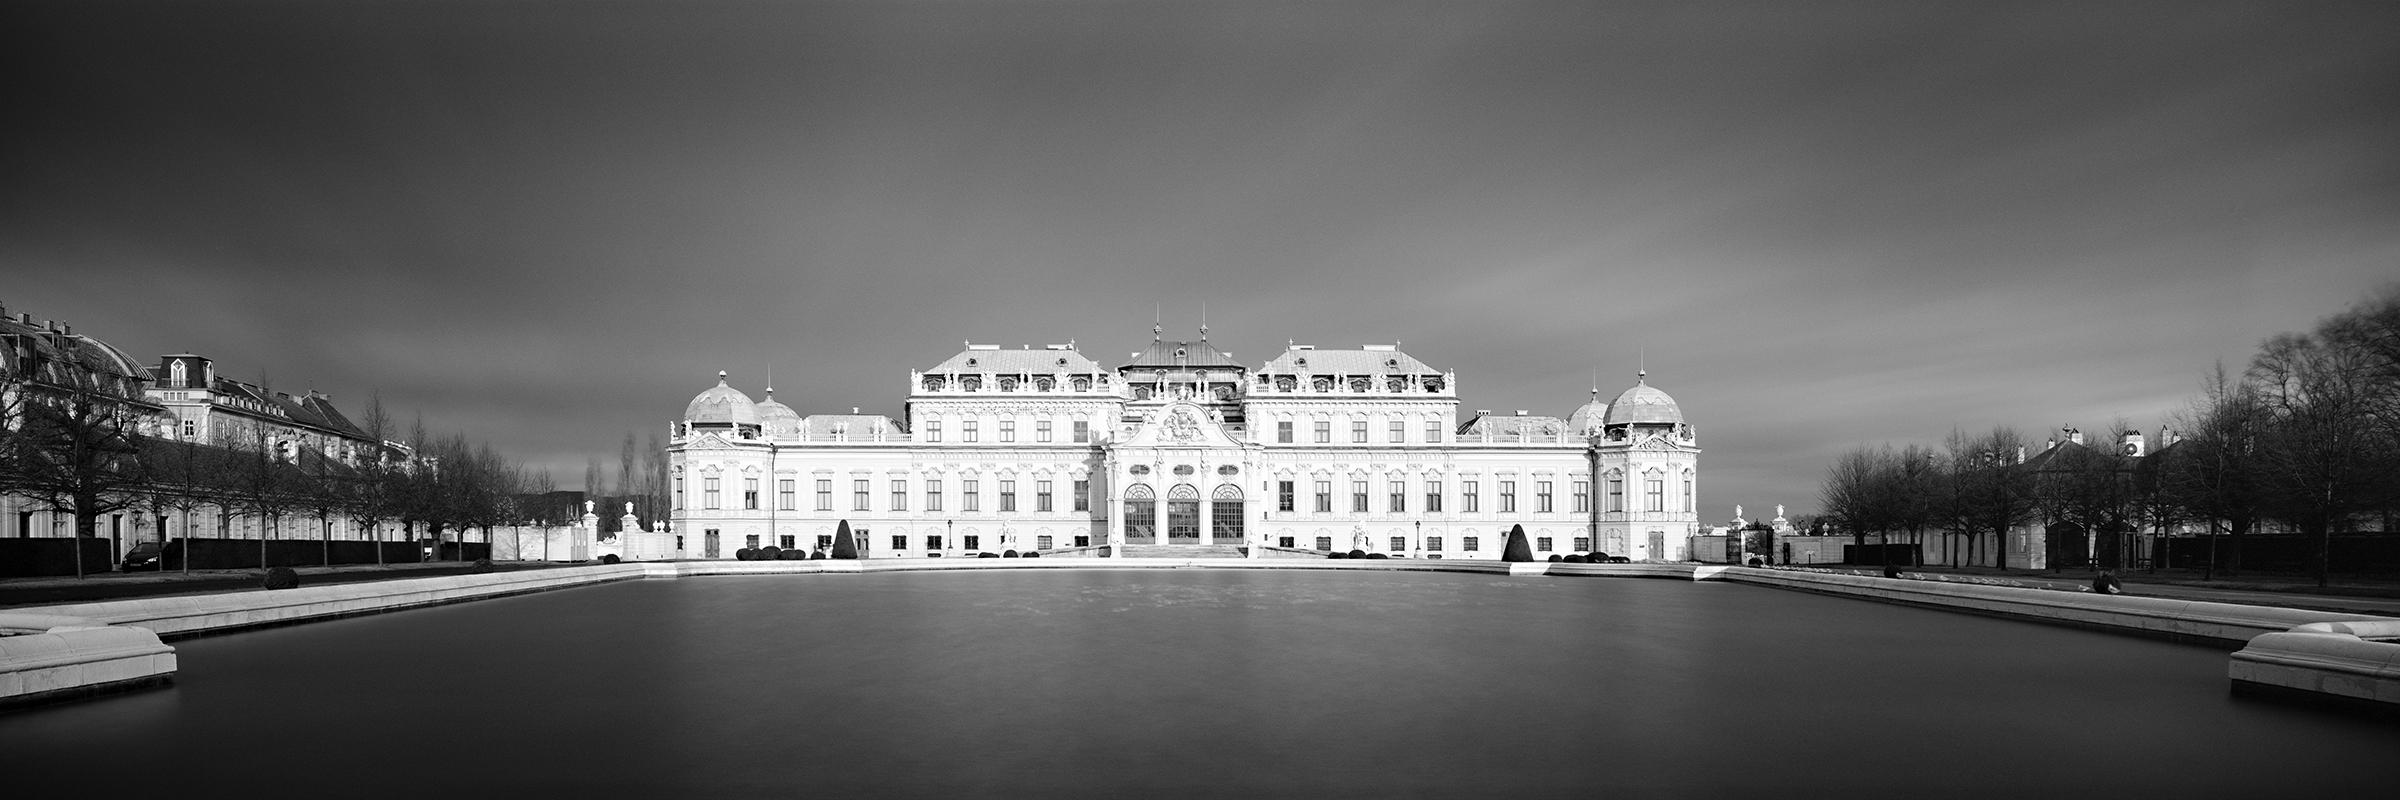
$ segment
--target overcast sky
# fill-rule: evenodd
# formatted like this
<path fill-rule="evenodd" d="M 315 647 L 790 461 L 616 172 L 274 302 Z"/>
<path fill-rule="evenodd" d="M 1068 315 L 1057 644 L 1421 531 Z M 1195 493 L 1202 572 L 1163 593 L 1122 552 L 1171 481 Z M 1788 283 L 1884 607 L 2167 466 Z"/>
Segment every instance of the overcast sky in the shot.
<path fill-rule="evenodd" d="M 1193 336 L 1205 303 L 1212 342 L 1255 366 L 1293 340 L 1334 348 L 1386 342 L 1459 375 L 1463 407 L 1566 415 L 1598 384 L 1611 397 L 1645 364 L 1701 433 L 1704 520 L 1722 524 L 1735 504 L 1811 511 L 1829 458 L 1861 442 L 1936 442 L 1952 429 L 2156 426 L 2186 404 L 2212 363 L 2240 367 L 2265 335 L 2308 327 L 2400 273 L 2400 3 L 1509 3 L 895 2 L 826 3 L 12 2 L 0 12 L 0 303 L 105 339 L 141 357 L 197 351 L 234 377 L 326 391 L 354 413 L 374 391 L 399 414 L 487 441 L 577 487 L 586 457 L 614 458 L 624 433 L 662 431 L 722 368 L 756 398 L 769 382 L 800 412 L 901 412 L 909 370 L 939 363 L 968 340 L 1012 346 L 1074 340 L 1105 365 L 1146 344 L 1156 308 L 1173 335 Z"/>

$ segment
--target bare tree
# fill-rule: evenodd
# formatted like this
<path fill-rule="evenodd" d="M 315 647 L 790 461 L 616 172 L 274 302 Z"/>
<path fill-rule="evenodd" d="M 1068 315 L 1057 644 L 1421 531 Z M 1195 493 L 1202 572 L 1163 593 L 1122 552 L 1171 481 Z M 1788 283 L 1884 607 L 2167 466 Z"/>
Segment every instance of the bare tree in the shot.
<path fill-rule="evenodd" d="M 148 484 L 138 409 L 117 394 L 82 382 L 39 389 L 27 382 L 16 387 L 18 394 L 39 393 L 18 400 L 19 424 L 10 444 L 10 488 L 55 511 L 74 515 L 74 560 L 78 577 L 85 575 L 82 541 L 98 537 L 97 522 L 101 515 L 134 506 L 145 498 Z"/>

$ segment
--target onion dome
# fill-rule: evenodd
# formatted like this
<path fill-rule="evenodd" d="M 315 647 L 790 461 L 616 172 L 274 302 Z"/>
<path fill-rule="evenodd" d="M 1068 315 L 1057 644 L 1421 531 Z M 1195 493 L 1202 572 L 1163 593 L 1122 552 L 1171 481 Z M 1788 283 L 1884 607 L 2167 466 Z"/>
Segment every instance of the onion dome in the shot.
<path fill-rule="evenodd" d="M 802 418 L 792 409 L 774 400 L 773 390 L 770 386 L 766 391 L 766 398 L 755 405 L 755 409 L 766 434 L 770 436 L 789 436 L 798 434 L 802 427 Z"/>
<path fill-rule="evenodd" d="M 687 407 L 684 415 L 685 421 L 696 425 L 713 424 L 757 425 L 761 422 L 757 408 L 745 394 L 727 385 L 725 372 L 720 371 L 718 384 L 696 396 Z"/>
<path fill-rule="evenodd" d="M 1618 396 L 1607 408 L 1605 419 L 1606 425 L 1631 424 L 1679 424 L 1685 421 L 1676 402 L 1664 392 L 1646 385 L 1646 370 L 1637 376 L 1637 384 Z"/>

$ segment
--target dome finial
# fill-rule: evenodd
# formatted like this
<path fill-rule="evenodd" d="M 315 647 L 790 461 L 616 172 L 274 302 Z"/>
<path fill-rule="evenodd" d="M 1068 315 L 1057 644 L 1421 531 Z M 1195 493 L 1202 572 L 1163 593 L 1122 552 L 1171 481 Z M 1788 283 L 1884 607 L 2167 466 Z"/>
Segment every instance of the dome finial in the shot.
<path fill-rule="evenodd" d="M 719 371 L 720 384 L 725 384 L 728 376 L 727 371 L 723 370 Z"/>

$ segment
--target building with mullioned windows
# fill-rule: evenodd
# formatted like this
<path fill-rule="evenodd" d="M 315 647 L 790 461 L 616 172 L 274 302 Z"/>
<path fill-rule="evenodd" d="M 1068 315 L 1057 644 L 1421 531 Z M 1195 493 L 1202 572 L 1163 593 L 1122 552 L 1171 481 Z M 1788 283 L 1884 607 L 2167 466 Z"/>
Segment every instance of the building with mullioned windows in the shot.
<path fill-rule="evenodd" d="M 771 386 L 759 402 L 731 386 L 725 374 L 688 404 L 669 445 L 673 479 L 672 536 L 639 557 L 732 558 L 742 548 L 821 549 L 845 520 L 869 557 L 960 557 L 1008 550 L 1120 555 L 1166 552 L 1219 555 L 1348 550 L 1427 558 L 1499 558 L 1512 525 L 1523 525 L 1537 557 L 1597 551 L 1638 560 L 1683 561 L 1697 529 L 1697 437 L 1674 400 L 1642 379 L 1609 402 L 1593 397 L 1566 417 L 1476 411 L 1461 420 L 1456 373 L 1427 365 L 1389 344 L 1337 350 L 1297 344 L 1252 368 L 1209 345 L 1205 325 L 1197 341 L 1154 340 L 1117 367 L 1102 366 L 1070 344 L 1014 349 L 974 344 L 928 368 L 910 371 L 903 419 L 861 413 L 803 415 L 775 400 Z"/>

